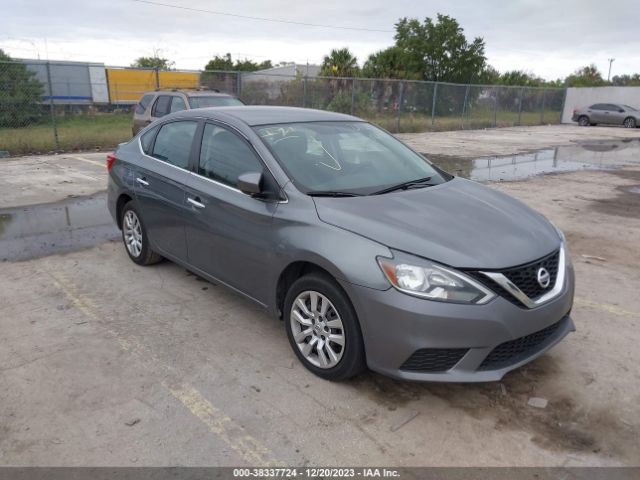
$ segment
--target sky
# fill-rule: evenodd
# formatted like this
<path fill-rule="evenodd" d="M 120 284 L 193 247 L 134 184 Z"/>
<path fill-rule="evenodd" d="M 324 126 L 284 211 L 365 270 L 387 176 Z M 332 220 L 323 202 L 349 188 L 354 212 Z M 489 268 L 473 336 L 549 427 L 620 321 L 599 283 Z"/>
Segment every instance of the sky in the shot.
<path fill-rule="evenodd" d="M 583 65 L 595 63 L 606 79 L 610 58 L 614 58 L 611 75 L 640 73 L 640 9 L 636 0 L 373 0 L 151 0 L 154 4 L 131 0 L 0 0 L 0 48 L 14 57 L 101 62 L 113 66 L 128 66 L 138 57 L 151 55 L 155 52 L 175 62 L 174 68 L 201 69 L 212 56 L 231 53 L 233 57 L 247 58 L 259 62 L 270 58 L 275 63 L 283 61 L 316 64 L 333 48 L 349 47 L 362 65 L 368 55 L 393 44 L 394 24 L 401 17 L 426 18 L 442 13 L 456 18 L 469 40 L 478 36 L 484 38 L 489 63 L 500 71 L 525 70 L 549 80 L 563 78 Z M 230 15 L 215 14 L 195 10 L 210 10 Z M 281 22 L 245 18 L 258 17 Z M 164 5 L 177 5 L 184 8 L 172 8 Z"/>

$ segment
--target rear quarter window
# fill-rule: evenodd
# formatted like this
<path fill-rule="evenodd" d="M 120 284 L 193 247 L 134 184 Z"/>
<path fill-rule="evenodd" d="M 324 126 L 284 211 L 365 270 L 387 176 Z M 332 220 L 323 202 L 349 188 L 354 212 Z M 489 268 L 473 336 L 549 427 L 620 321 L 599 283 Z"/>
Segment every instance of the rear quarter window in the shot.
<path fill-rule="evenodd" d="M 159 127 L 155 127 L 145 132 L 140 138 L 140 141 L 142 149 L 145 154 L 150 155 L 152 143 L 155 135 Z"/>
<path fill-rule="evenodd" d="M 138 104 L 136 108 L 135 113 L 141 115 L 145 113 L 154 96 L 153 94 L 146 94 L 148 95 L 144 95 Z"/>

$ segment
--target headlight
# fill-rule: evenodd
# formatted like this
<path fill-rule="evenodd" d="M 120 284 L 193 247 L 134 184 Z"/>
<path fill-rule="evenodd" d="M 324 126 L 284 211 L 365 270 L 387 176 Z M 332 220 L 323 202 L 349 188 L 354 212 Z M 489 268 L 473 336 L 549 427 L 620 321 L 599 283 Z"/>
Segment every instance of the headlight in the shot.
<path fill-rule="evenodd" d="M 461 273 L 427 260 L 399 253 L 393 259 L 382 257 L 377 258 L 380 267 L 391 284 L 398 290 L 408 294 L 432 300 L 459 303 L 482 304 L 486 303 L 495 297 L 495 294 L 473 279 Z"/>

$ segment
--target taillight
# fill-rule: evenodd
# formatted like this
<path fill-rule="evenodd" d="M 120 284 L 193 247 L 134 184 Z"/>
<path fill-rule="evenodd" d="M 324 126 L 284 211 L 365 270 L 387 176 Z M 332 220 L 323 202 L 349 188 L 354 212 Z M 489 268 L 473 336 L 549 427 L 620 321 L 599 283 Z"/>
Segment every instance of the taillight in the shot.
<path fill-rule="evenodd" d="M 110 172 L 111 169 L 116 160 L 116 158 L 115 154 L 112 153 L 107 155 L 106 162 L 107 171 Z"/>

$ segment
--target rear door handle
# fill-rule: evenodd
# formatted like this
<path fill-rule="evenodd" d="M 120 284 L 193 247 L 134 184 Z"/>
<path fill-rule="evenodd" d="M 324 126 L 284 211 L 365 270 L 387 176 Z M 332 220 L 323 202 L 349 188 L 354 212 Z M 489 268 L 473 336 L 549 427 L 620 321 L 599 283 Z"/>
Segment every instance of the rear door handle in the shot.
<path fill-rule="evenodd" d="M 197 196 L 195 199 L 187 196 L 187 202 L 191 204 L 193 206 L 200 209 L 205 208 L 205 206 L 200 200 Z"/>
<path fill-rule="evenodd" d="M 145 179 L 141 178 L 137 177 L 139 178 L 136 178 L 136 182 L 141 185 L 144 186 L 149 186 L 149 181 L 148 183 Z"/>

